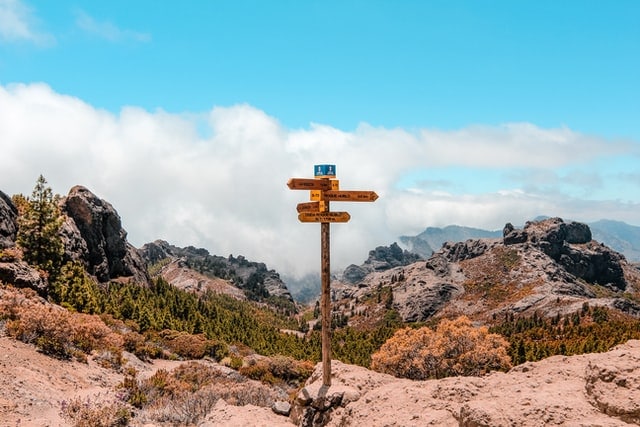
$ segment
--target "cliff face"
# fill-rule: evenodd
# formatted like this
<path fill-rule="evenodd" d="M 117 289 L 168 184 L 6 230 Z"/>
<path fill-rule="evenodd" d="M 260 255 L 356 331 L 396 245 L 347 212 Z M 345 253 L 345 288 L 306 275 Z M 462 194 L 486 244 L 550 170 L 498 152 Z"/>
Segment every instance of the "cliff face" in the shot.
<path fill-rule="evenodd" d="M 344 301 L 335 305 L 359 309 L 348 301 L 360 300 L 374 294 L 381 287 L 390 287 L 393 297 L 393 306 L 405 321 L 423 321 L 435 316 L 464 314 L 479 320 L 486 320 L 508 312 L 533 314 L 534 310 L 546 315 L 565 314 L 578 310 L 583 303 L 614 308 L 635 316 L 640 316 L 640 306 L 636 302 L 640 296 L 640 271 L 625 260 L 624 256 L 593 240 L 589 227 L 583 223 L 565 222 L 558 217 L 528 223 L 521 229 L 516 229 L 510 223 L 505 226 L 502 238 L 484 239 L 470 239 L 463 242 L 447 242 L 425 262 L 419 262 L 382 271 L 372 271 L 354 284 L 347 281 L 336 283 L 335 299 Z"/>
<path fill-rule="evenodd" d="M 143 284 L 149 283 L 149 277 L 146 271 L 146 266 L 139 253 L 132 245 L 127 242 L 127 233 L 122 227 L 120 217 L 111 204 L 104 200 L 99 198 L 83 186 L 74 186 L 61 203 L 62 211 L 68 216 L 63 226 L 62 235 L 65 246 L 66 257 L 70 260 L 80 260 L 85 264 L 87 271 L 101 282 L 121 278 Z"/>

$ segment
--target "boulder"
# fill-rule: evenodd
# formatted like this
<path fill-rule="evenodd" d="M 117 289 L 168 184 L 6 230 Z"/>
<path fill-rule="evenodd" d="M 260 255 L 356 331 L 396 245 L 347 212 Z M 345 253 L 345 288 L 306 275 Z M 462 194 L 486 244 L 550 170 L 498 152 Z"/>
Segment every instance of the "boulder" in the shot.
<path fill-rule="evenodd" d="M 469 239 L 464 242 L 459 242 L 455 243 L 449 242 L 445 242 L 442 247 L 436 254 L 444 256 L 449 262 L 458 262 L 469 259 L 475 258 L 484 254 L 489 248 L 493 247 L 497 243 L 495 240 L 487 239 Z"/>
<path fill-rule="evenodd" d="M 524 230 L 515 229 L 511 223 L 507 223 L 503 229 L 503 241 L 504 245 L 510 245 L 527 242 L 528 238 L 528 233 Z"/>
<path fill-rule="evenodd" d="M 361 282 L 365 278 L 369 272 L 368 270 L 360 266 L 354 265 L 356 264 L 351 264 L 344 270 L 343 275 L 343 279 L 348 282 L 354 284 Z"/>
<path fill-rule="evenodd" d="M 37 270 L 33 268 L 23 261 L 15 260 L 11 262 L 0 262 L 0 282 L 12 285 L 19 288 L 29 288 L 35 290 L 41 295 L 45 295 L 47 290 L 48 285 L 47 281 L 43 278 Z"/>

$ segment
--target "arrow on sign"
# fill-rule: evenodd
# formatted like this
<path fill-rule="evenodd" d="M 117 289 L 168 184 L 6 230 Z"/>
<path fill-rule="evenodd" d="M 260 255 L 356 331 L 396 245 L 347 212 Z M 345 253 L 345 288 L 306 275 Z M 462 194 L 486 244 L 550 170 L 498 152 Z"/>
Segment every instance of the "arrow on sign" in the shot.
<path fill-rule="evenodd" d="M 372 202 L 376 200 L 379 196 L 373 191 L 325 191 L 323 194 L 325 200 L 330 201 L 344 201 L 367 202 Z"/>
<path fill-rule="evenodd" d="M 288 180 L 287 185 L 290 189 L 295 190 L 331 190 L 331 184 L 329 180 L 320 179 L 298 178 L 292 178 Z"/>
<path fill-rule="evenodd" d="M 348 212 L 328 212 L 303 212 L 298 215 L 298 219 L 302 222 L 319 222 L 323 223 L 338 222 L 347 222 L 350 220 L 350 216 Z"/>
<path fill-rule="evenodd" d="M 319 212 L 320 210 L 320 202 L 318 201 L 313 201 L 311 202 L 303 203 L 299 203 L 297 206 L 297 211 L 298 213 L 307 212 Z"/>

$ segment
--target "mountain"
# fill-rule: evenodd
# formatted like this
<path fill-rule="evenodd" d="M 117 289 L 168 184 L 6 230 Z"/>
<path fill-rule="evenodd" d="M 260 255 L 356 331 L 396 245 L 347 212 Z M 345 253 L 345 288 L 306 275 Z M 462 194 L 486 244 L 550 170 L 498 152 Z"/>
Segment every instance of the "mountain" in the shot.
<path fill-rule="evenodd" d="M 269 270 L 264 263 L 248 261 L 243 255 L 223 257 L 212 255 L 204 248 L 187 247 L 180 248 L 160 240 L 145 244 L 140 250 L 142 257 L 152 269 L 155 275 L 161 276 L 171 284 L 181 289 L 197 292 L 211 291 L 227 294 L 237 298 L 269 303 L 295 312 L 295 307 L 293 299 L 288 289 L 275 270 Z"/>
<path fill-rule="evenodd" d="M 395 310 L 404 322 L 420 322 L 435 318 L 466 315 L 482 323 L 491 323 L 493 319 L 504 319 L 506 315 L 532 315 L 536 313 L 547 317 L 570 314 L 584 305 L 607 307 L 631 316 L 640 317 L 640 270 L 627 262 L 623 256 L 605 245 L 594 240 L 588 224 L 565 221 L 557 217 L 544 220 L 527 222 L 522 229 L 517 229 L 510 224 L 505 225 L 502 238 L 468 239 L 458 243 L 447 242 L 427 260 L 379 271 L 372 271 L 356 283 L 344 279 L 335 283 L 336 307 L 344 307 L 343 315 L 353 314 L 349 324 L 355 324 L 372 315 L 378 308 L 361 303 L 377 296 L 377 300 Z M 380 294 L 386 295 L 381 302 Z"/>
<path fill-rule="evenodd" d="M 433 227 L 428 227 L 421 233 L 415 236 L 401 236 L 400 240 L 410 251 L 421 255 L 426 258 L 436 251 L 446 242 L 460 242 L 468 239 L 495 238 L 502 236 L 502 231 L 492 231 L 469 227 L 454 225 L 450 225 L 443 228 Z M 586 224 L 591 228 L 594 239 L 603 243 L 622 254 L 631 262 L 640 262 L 640 227 L 631 225 L 618 221 L 605 219 Z M 545 216 L 540 216 L 533 221 L 538 221 L 550 218 Z"/>

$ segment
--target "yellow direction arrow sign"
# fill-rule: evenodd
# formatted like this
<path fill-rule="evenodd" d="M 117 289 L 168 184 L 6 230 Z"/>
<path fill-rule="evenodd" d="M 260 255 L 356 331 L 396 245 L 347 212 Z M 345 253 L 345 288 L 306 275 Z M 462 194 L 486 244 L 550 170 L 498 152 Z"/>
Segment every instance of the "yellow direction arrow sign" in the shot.
<path fill-rule="evenodd" d="M 323 194 L 324 200 L 331 201 L 344 201 L 367 202 L 372 202 L 376 200 L 379 196 L 373 191 L 325 191 Z"/>
<path fill-rule="evenodd" d="M 319 222 L 323 223 L 338 222 L 347 222 L 350 220 L 350 216 L 348 212 L 328 212 L 303 212 L 298 215 L 298 219 L 302 222 Z"/>
<path fill-rule="evenodd" d="M 319 212 L 320 210 L 320 202 L 318 201 L 311 201 L 313 202 L 299 203 L 297 206 L 297 211 L 298 213 L 307 212 Z"/>
<path fill-rule="evenodd" d="M 308 178 L 292 178 L 288 180 L 287 185 L 290 189 L 295 190 L 331 190 L 331 184 L 329 180 Z"/>

